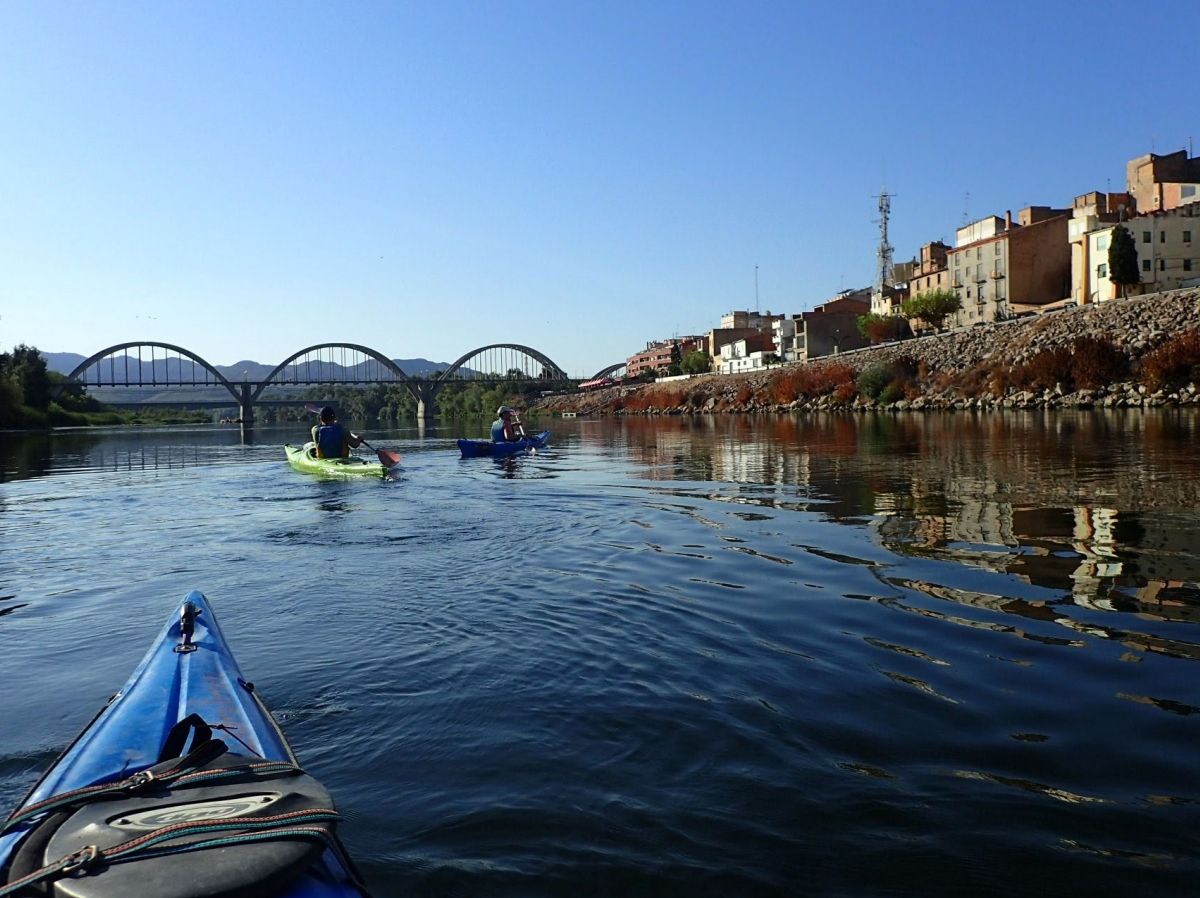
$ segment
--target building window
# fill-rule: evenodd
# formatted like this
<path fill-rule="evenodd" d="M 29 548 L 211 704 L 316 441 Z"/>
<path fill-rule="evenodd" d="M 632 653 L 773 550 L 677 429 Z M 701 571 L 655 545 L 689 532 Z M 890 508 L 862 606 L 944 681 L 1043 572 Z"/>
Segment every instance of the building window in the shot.
<path fill-rule="evenodd" d="M 1151 260 L 1145 258 L 1142 262 L 1142 271 L 1148 272 L 1152 271 L 1152 265 Z"/>
<path fill-rule="evenodd" d="M 1196 185 L 1182 185 L 1180 189 L 1180 194 L 1181 198 L 1189 198 L 1197 196 L 1197 189 Z"/>
<path fill-rule="evenodd" d="M 1107 248 L 1108 244 L 1108 235 L 1102 235 L 1097 238 L 1096 245 L 1096 249 L 1101 250 Z"/>
<path fill-rule="evenodd" d="M 977 246 L 976 251 L 976 259 L 980 259 L 982 254 L 982 248 Z"/>
<path fill-rule="evenodd" d="M 1192 271 L 1192 259 L 1187 258 L 1183 260 L 1183 271 Z"/>
<path fill-rule="evenodd" d="M 1159 258 L 1159 271 L 1165 271 L 1165 259 Z"/>
<path fill-rule="evenodd" d="M 969 300 L 971 297 L 971 290 L 969 287 L 966 291 L 966 296 Z"/>
<path fill-rule="evenodd" d="M 994 246 L 995 247 L 994 254 L 997 256 L 999 256 L 1001 252 L 1001 245 L 998 241 Z"/>
<path fill-rule="evenodd" d="M 1191 230 L 1184 230 L 1182 233 L 1182 242 L 1190 244 L 1191 242 Z"/>
<path fill-rule="evenodd" d="M 1097 278 L 1106 278 L 1108 274 L 1108 270 L 1107 263 L 1101 263 L 1097 268 Z"/>
<path fill-rule="evenodd" d="M 1149 231 L 1142 231 L 1142 243 L 1152 243 L 1152 233 Z"/>

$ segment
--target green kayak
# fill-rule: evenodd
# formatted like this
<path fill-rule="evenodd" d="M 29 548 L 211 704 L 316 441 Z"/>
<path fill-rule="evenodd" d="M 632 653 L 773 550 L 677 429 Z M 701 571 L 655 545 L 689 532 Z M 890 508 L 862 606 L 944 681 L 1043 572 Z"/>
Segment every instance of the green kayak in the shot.
<path fill-rule="evenodd" d="M 389 472 L 382 463 L 359 456 L 352 456 L 340 458 L 316 458 L 314 444 L 310 442 L 301 447 L 284 446 L 288 461 L 292 468 L 300 472 L 332 477 L 370 476 L 383 477 Z"/>

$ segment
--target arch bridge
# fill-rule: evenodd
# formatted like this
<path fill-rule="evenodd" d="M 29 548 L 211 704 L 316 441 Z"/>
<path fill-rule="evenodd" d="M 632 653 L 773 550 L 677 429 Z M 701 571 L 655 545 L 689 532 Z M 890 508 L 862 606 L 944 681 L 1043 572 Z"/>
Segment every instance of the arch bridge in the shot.
<path fill-rule="evenodd" d="M 253 423 L 255 405 L 296 405 L 300 388 L 322 385 L 360 385 L 394 384 L 402 387 L 417 401 L 418 415 L 427 420 L 435 415 L 437 394 L 449 384 L 468 382 L 492 386 L 507 382 L 518 388 L 543 383 L 546 389 L 572 388 L 577 384 L 564 369 L 539 350 L 517 343 L 495 343 L 466 352 L 448 367 L 409 372 L 378 350 L 356 343 L 320 343 L 297 351 L 274 367 L 260 366 L 253 372 L 241 365 L 218 367 L 183 346 L 155 341 L 132 341 L 108 347 L 83 360 L 68 376 L 68 380 L 89 388 L 97 398 L 114 405 L 186 405 L 194 407 L 226 407 L 236 403 L 242 423 Z M 166 391 L 175 394 L 176 398 L 161 398 Z"/>

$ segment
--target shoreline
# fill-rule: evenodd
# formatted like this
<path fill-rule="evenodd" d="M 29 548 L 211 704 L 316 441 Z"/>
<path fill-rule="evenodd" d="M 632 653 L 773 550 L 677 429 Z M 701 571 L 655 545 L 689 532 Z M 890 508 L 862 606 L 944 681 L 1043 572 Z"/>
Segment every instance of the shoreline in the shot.
<path fill-rule="evenodd" d="M 545 397 L 531 404 L 528 412 L 555 415 L 699 414 L 831 411 L 939 411 L 1027 409 L 1200 407 L 1200 288 L 1190 288 L 1072 308 L 852 351 L 807 362 L 788 363 L 759 371 L 728 375 L 704 374 L 688 378 L 610 387 L 588 393 Z"/>

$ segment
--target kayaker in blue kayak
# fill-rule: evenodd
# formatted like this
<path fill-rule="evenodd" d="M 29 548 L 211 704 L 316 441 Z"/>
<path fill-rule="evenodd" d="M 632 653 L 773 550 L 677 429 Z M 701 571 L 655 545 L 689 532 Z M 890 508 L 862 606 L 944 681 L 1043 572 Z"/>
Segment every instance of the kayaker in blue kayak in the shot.
<path fill-rule="evenodd" d="M 364 441 L 361 436 L 347 430 L 338 422 L 335 410 L 330 406 L 325 406 L 320 410 L 319 423 L 312 428 L 312 440 L 315 445 L 317 458 L 326 458 L 349 457 L 351 449 L 362 445 Z"/>
<path fill-rule="evenodd" d="M 524 435 L 524 430 L 513 409 L 507 406 L 501 406 L 497 413 L 498 417 L 493 423 L 491 429 L 491 438 L 493 443 L 510 442 L 516 442 L 522 439 Z"/>

